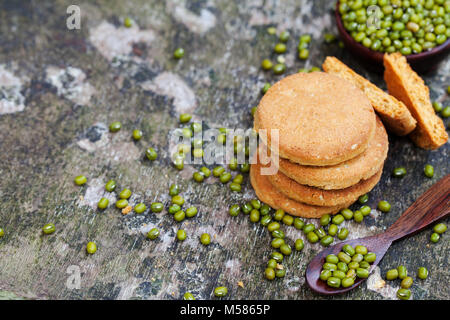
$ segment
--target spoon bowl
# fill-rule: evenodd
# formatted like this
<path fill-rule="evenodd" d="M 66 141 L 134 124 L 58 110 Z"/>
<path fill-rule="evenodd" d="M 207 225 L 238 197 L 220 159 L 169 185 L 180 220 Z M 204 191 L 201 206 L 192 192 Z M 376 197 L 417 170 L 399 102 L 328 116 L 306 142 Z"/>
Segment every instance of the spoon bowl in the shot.
<path fill-rule="evenodd" d="M 447 216 L 450 214 L 450 173 L 434 185 L 414 202 L 401 216 L 393 225 L 383 233 L 376 235 L 358 239 L 354 239 L 338 243 L 323 250 L 314 257 L 309 264 L 306 271 L 306 281 L 311 289 L 321 294 L 327 295 L 344 293 L 360 285 L 366 279 L 357 278 L 352 286 L 345 288 L 333 288 L 328 286 L 327 283 L 319 278 L 326 256 L 330 254 L 337 255 L 346 243 L 353 246 L 360 245 L 367 247 L 368 251 L 376 254 L 376 260 L 370 265 L 369 274 L 381 260 L 393 242 L 402 238 L 413 234 L 419 231 L 438 220 Z"/>

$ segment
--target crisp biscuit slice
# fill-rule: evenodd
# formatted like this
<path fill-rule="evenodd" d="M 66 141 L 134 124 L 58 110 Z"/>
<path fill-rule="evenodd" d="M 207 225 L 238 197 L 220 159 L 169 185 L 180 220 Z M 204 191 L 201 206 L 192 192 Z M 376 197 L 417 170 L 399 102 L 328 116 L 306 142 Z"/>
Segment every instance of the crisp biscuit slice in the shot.
<path fill-rule="evenodd" d="M 299 184 L 286 176 L 280 172 L 276 174 L 267 176 L 269 180 L 276 189 L 289 198 L 293 200 L 312 205 L 327 206 L 331 206 L 344 205 L 350 202 L 357 201 L 358 197 L 371 191 L 379 181 L 382 173 L 382 168 L 373 176 L 366 180 L 364 180 L 353 186 L 344 189 L 334 190 L 324 190 L 317 188 Z"/>
<path fill-rule="evenodd" d="M 307 218 L 319 218 L 326 214 L 334 214 L 340 211 L 341 209 L 346 208 L 351 204 L 350 202 L 344 205 L 328 207 L 324 206 L 314 206 L 295 201 L 288 198 L 277 190 L 275 189 L 266 176 L 260 174 L 261 164 L 251 164 L 250 179 L 252 185 L 259 200 L 265 203 L 275 209 L 281 209 L 292 215 Z"/>
<path fill-rule="evenodd" d="M 337 76 L 321 72 L 313 72 L 311 73 L 299 73 L 288 76 L 273 85 L 261 99 L 254 118 L 254 129 L 260 134 L 260 138 L 275 152 L 282 157 L 299 164 L 321 166 L 334 165 L 355 157 L 365 151 L 374 134 L 376 125 L 374 110 L 364 93 L 348 81 Z M 272 137 L 278 134 L 279 138 L 278 148 L 272 144 Z M 267 130 L 267 140 L 263 134 L 263 130 Z"/>
<path fill-rule="evenodd" d="M 351 82 L 365 93 L 373 107 L 389 130 L 395 134 L 401 136 L 406 135 L 413 131 L 416 126 L 416 121 L 411 114 L 407 107 L 400 101 L 382 90 L 360 75 L 355 72 L 335 57 L 327 57 L 322 66 L 326 72 L 337 75 Z"/>
<path fill-rule="evenodd" d="M 388 137 L 381 120 L 377 116 L 375 134 L 373 138 L 369 143 L 368 148 L 360 155 L 350 160 L 334 166 L 302 166 L 285 159 L 278 158 L 278 165 L 281 172 L 298 183 L 327 190 L 347 188 L 371 177 L 383 168 L 384 162 L 387 156 L 389 146 Z M 277 157 L 274 153 L 270 156 Z M 265 147 L 261 143 L 260 147 Z"/>
<path fill-rule="evenodd" d="M 389 93 L 406 104 L 416 121 L 417 119 L 417 127 L 410 135 L 410 137 L 416 145 L 422 148 L 434 150 L 438 148 L 447 142 L 448 136 L 442 119 L 437 116 L 432 106 L 429 95 L 429 90 L 420 76 L 412 70 L 404 56 L 399 53 L 384 54 L 384 64 L 385 68 L 384 77 Z"/>

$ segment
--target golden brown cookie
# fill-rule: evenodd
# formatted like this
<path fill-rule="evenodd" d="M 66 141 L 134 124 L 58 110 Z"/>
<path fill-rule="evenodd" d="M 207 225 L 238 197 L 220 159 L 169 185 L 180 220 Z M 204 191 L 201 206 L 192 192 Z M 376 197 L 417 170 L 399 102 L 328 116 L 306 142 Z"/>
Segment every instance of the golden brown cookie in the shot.
<path fill-rule="evenodd" d="M 360 75 L 355 72 L 335 57 L 327 57 L 322 66 L 324 70 L 328 73 L 334 74 L 343 78 L 351 82 L 365 93 L 373 107 L 390 131 L 397 135 L 403 136 L 411 132 L 416 126 L 416 121 L 411 114 L 406 106 L 400 101 L 382 90 Z"/>
<path fill-rule="evenodd" d="M 382 173 L 382 168 L 373 176 L 366 180 L 361 181 L 355 185 L 344 189 L 334 190 L 324 190 L 317 188 L 299 184 L 286 176 L 280 172 L 274 175 L 267 175 L 268 179 L 276 189 L 289 198 L 293 200 L 311 205 L 326 206 L 331 206 L 344 205 L 356 201 L 358 197 L 371 191 L 379 181 Z"/>
<path fill-rule="evenodd" d="M 369 143 L 367 150 L 360 155 L 350 160 L 334 166 L 302 166 L 285 159 L 279 158 L 279 170 L 288 177 L 303 185 L 311 186 L 327 190 L 336 189 L 344 189 L 356 184 L 362 180 L 368 179 L 381 170 L 388 153 L 388 137 L 383 125 L 377 116 L 376 125 L 376 131 L 374 137 Z"/>
<path fill-rule="evenodd" d="M 290 199 L 275 189 L 266 176 L 260 174 L 261 164 L 251 164 L 250 179 L 252 185 L 259 200 L 265 203 L 275 209 L 281 209 L 292 215 L 307 218 L 319 218 L 326 214 L 334 214 L 338 212 L 342 209 L 348 207 L 351 203 L 339 206 L 325 207 L 327 206 L 314 206 L 295 201 Z"/>
<path fill-rule="evenodd" d="M 337 76 L 321 72 L 301 73 L 288 76 L 272 86 L 262 98 L 255 114 L 254 123 L 255 130 L 259 132 L 263 129 L 268 129 L 266 143 L 271 149 L 282 157 L 303 165 L 312 165 L 319 166 L 334 165 L 350 159 L 360 154 L 365 150 L 375 131 L 375 113 L 369 101 L 363 92 L 347 81 Z M 271 129 L 279 129 L 279 151 L 271 145 Z M 260 134 L 260 138 L 264 141 L 264 136 Z"/>
<path fill-rule="evenodd" d="M 405 57 L 399 53 L 384 54 L 384 64 L 385 68 L 384 77 L 390 94 L 394 96 L 406 105 L 417 122 L 416 129 L 411 133 L 410 137 L 416 145 L 422 148 L 434 150 L 446 143 L 448 139 L 448 135 L 442 119 L 436 115 L 431 103 L 428 89 L 423 80 L 409 65 Z"/>

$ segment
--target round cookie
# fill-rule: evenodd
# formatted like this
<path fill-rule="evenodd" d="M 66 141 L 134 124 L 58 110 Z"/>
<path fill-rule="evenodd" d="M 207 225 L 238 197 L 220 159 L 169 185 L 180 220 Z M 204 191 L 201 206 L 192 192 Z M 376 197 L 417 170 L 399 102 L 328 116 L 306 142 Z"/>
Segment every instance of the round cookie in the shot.
<path fill-rule="evenodd" d="M 377 116 L 376 123 L 376 131 L 374 137 L 369 143 L 367 150 L 360 155 L 352 159 L 337 165 L 324 167 L 322 166 L 302 166 L 281 158 L 278 159 L 279 163 L 279 170 L 288 177 L 303 185 L 307 185 L 327 190 L 336 189 L 344 189 L 356 184 L 360 181 L 368 179 L 374 175 L 383 168 L 384 162 L 387 156 L 389 143 L 386 131 L 380 119 Z"/>
<path fill-rule="evenodd" d="M 304 165 L 325 166 L 334 165 L 350 159 L 360 154 L 365 150 L 375 131 L 375 113 L 369 101 L 362 91 L 347 81 L 334 75 L 321 72 L 299 73 L 286 77 L 272 86 L 262 98 L 255 114 L 254 123 L 254 129 L 259 132 L 263 129 L 267 129 L 267 141 L 264 141 L 264 135 L 260 135 L 264 142 L 277 154 L 296 163 Z M 274 146 L 271 147 L 271 129 L 279 129 L 279 150 L 275 150 Z"/>
<path fill-rule="evenodd" d="M 266 176 L 260 174 L 261 164 L 252 164 L 250 172 L 250 180 L 253 187 L 258 198 L 263 202 L 275 209 L 281 209 L 292 215 L 307 218 L 319 218 L 326 214 L 334 214 L 338 212 L 342 209 L 348 207 L 351 203 L 339 206 L 333 206 L 329 207 L 325 206 L 314 206 L 295 201 L 288 198 L 277 190 L 275 189 Z"/>
<path fill-rule="evenodd" d="M 358 197 L 369 192 L 379 181 L 383 170 L 379 170 L 375 175 L 366 180 L 361 181 L 355 185 L 344 189 L 334 190 L 324 190 L 317 188 L 299 184 L 286 176 L 280 172 L 274 175 L 267 176 L 268 179 L 277 190 L 289 198 L 306 204 L 322 206 L 331 206 L 342 205 L 347 203 L 356 201 Z"/>

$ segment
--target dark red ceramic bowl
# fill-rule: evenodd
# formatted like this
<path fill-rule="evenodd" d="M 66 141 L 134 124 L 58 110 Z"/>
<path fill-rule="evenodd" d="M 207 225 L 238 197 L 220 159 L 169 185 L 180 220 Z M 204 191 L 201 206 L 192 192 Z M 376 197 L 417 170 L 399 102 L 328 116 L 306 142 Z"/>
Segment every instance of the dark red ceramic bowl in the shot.
<path fill-rule="evenodd" d="M 378 72 L 383 72 L 384 69 L 383 64 L 383 53 L 374 51 L 366 47 L 354 40 L 344 27 L 339 10 L 339 1 L 336 2 L 335 16 L 339 33 L 346 48 L 357 58 L 367 65 L 368 68 Z M 442 60 L 445 59 L 450 50 L 450 38 L 446 42 L 428 51 L 416 54 L 407 55 L 406 57 L 409 63 L 415 71 L 422 73 L 426 73 L 435 69 Z"/>

